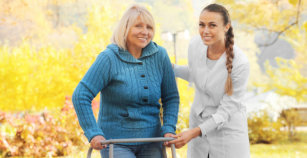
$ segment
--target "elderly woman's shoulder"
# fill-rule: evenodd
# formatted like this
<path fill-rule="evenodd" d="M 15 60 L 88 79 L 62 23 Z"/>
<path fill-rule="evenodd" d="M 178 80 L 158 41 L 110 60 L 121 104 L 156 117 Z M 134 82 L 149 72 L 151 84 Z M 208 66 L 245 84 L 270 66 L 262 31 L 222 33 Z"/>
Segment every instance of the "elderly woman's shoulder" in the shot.
<path fill-rule="evenodd" d="M 97 57 L 98 59 L 101 58 L 110 58 L 110 59 L 116 56 L 116 52 L 120 51 L 119 50 L 119 47 L 117 45 L 113 44 L 109 44 L 106 48 L 99 53 Z"/>
<path fill-rule="evenodd" d="M 163 56 L 167 55 L 167 51 L 166 48 L 165 48 L 162 46 L 154 42 L 153 42 L 156 48 L 157 48 L 158 54 Z"/>

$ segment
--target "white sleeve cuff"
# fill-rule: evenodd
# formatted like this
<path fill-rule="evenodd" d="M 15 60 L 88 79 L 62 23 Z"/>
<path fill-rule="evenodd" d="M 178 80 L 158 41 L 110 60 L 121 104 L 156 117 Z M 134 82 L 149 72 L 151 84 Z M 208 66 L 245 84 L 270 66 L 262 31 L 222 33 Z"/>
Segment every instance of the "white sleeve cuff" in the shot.
<path fill-rule="evenodd" d="M 214 130 L 214 129 L 218 127 L 218 124 L 214 121 L 213 117 L 212 117 L 208 119 L 204 122 L 198 126 L 201 130 L 201 137 L 205 137 L 207 134 L 208 133 Z"/>

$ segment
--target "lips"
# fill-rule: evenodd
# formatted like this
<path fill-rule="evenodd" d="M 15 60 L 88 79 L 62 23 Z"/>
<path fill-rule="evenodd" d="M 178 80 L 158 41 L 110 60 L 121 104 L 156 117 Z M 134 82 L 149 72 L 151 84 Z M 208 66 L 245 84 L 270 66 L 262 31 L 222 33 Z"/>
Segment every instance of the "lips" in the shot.
<path fill-rule="evenodd" d="M 212 36 L 203 36 L 203 39 L 206 40 L 211 40 L 212 38 Z"/>
<path fill-rule="evenodd" d="M 144 42 L 146 42 L 148 38 L 146 37 L 138 37 L 138 39 Z"/>

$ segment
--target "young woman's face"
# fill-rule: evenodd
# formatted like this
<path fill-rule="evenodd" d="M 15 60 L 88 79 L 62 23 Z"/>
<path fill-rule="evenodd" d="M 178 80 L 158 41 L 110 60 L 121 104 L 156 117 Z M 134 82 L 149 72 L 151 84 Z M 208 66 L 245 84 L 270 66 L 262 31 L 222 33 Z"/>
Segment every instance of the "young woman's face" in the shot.
<path fill-rule="evenodd" d="M 127 36 L 127 45 L 128 49 L 141 49 L 147 46 L 152 39 L 153 37 L 153 27 L 147 23 L 143 22 L 139 16 L 138 19 L 136 21 L 130 29 Z"/>
<path fill-rule="evenodd" d="M 230 26 L 230 24 L 224 25 L 223 18 L 221 14 L 216 12 L 210 12 L 205 10 L 205 11 L 202 12 L 199 18 L 199 32 L 204 44 L 208 46 L 218 44 L 223 44 L 225 41 L 225 36 Z"/>

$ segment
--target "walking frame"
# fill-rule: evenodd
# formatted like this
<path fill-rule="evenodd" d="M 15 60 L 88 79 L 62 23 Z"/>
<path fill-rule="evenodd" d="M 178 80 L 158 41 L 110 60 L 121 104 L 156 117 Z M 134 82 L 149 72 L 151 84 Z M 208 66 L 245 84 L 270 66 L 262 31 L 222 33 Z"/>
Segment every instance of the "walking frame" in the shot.
<path fill-rule="evenodd" d="M 119 143 L 128 143 L 145 142 L 164 142 L 173 140 L 176 138 L 168 137 L 157 137 L 155 138 L 141 138 L 123 139 L 113 139 L 102 141 L 101 142 L 102 145 L 106 145 L 105 144 L 109 145 L 109 158 L 113 158 L 113 150 L 114 144 Z M 176 145 L 172 144 L 171 145 L 172 158 L 176 158 L 176 151 L 175 146 Z M 91 158 L 91 155 L 93 148 L 90 147 L 87 154 L 87 158 Z M 163 148 L 163 158 L 167 158 L 166 149 L 164 145 Z"/>

